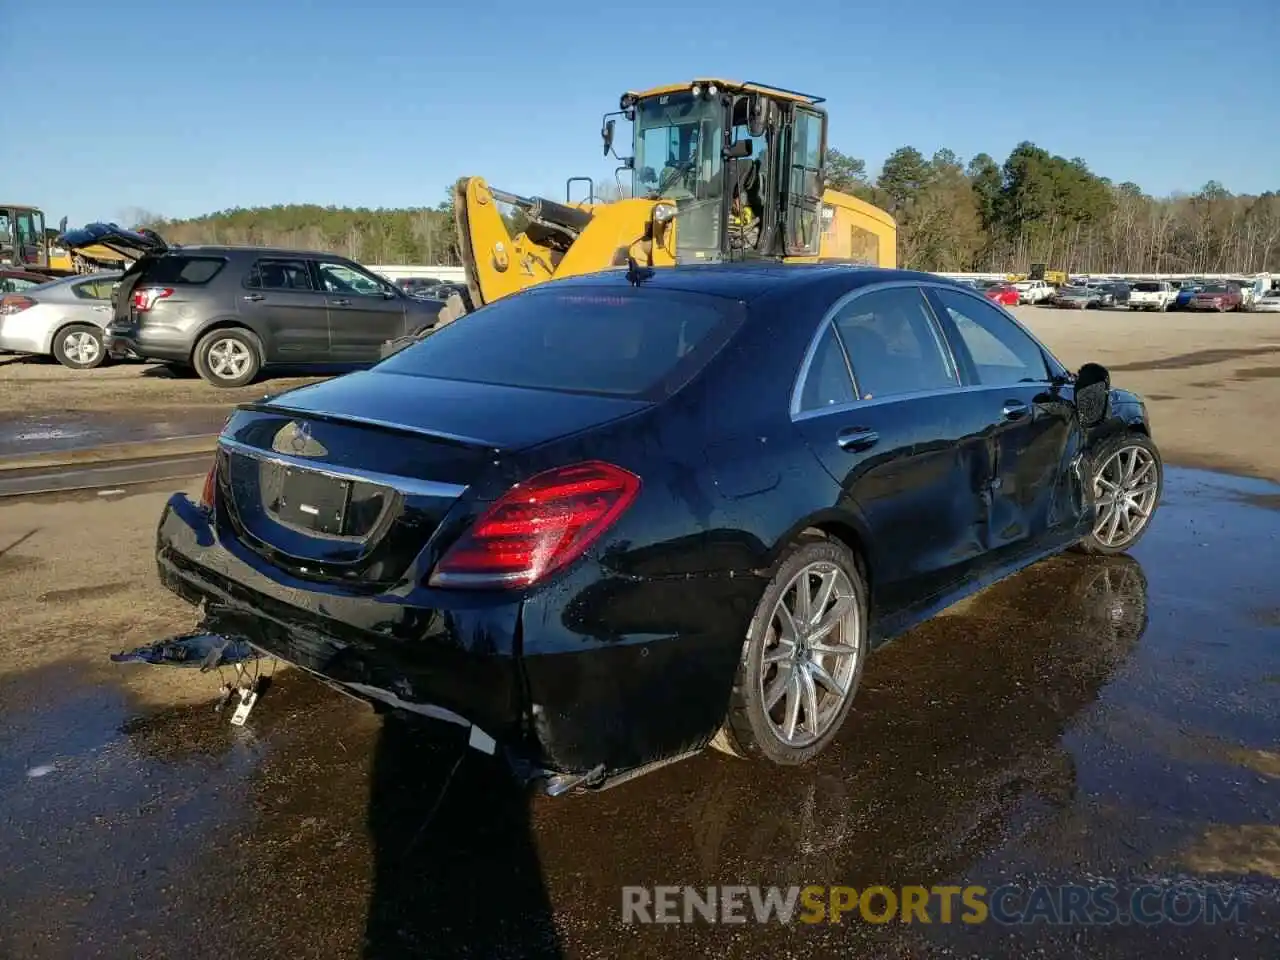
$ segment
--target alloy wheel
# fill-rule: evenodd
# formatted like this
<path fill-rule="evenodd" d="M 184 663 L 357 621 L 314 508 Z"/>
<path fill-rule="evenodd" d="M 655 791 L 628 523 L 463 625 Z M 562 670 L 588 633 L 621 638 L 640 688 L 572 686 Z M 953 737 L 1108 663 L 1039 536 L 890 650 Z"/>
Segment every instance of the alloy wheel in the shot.
<path fill-rule="evenodd" d="M 244 344 L 234 338 L 224 338 L 215 341 L 208 350 L 206 363 L 211 373 L 220 379 L 233 380 L 242 375 L 248 367 L 251 361 L 249 350 Z"/>
<path fill-rule="evenodd" d="M 97 360 L 101 350 L 100 342 L 90 333 L 83 331 L 75 331 L 65 337 L 62 345 L 64 355 L 70 360 L 77 364 L 88 365 Z"/>
<path fill-rule="evenodd" d="M 1098 542 L 1109 548 L 1121 548 L 1136 539 L 1148 523 L 1155 508 L 1159 489 L 1158 465 L 1150 452 L 1141 446 L 1136 444 L 1123 446 L 1107 457 L 1094 474 L 1094 492 L 1097 504 L 1097 517 L 1094 528 L 1094 535 Z"/>
<path fill-rule="evenodd" d="M 760 662 L 759 679 L 761 701 L 772 731 L 779 741 L 791 747 L 803 747 L 818 741 L 842 715 L 844 703 L 851 695 L 864 642 L 858 597 L 847 575 L 834 563 L 818 560 L 799 571 L 784 589 L 773 610 Z"/>

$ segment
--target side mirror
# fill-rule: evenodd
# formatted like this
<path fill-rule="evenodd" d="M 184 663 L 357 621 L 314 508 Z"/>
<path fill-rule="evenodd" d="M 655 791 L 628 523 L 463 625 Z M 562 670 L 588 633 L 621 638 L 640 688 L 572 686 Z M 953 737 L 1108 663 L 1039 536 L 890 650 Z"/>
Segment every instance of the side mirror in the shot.
<path fill-rule="evenodd" d="M 1091 428 L 1105 421 L 1110 412 L 1110 393 L 1111 385 L 1109 371 L 1098 363 L 1087 363 L 1080 368 L 1075 381 L 1075 401 L 1079 418 L 1084 427 Z"/>
<path fill-rule="evenodd" d="M 749 140 L 741 140 L 735 142 L 726 148 L 723 155 L 724 159 L 741 159 L 751 156 L 753 151 L 753 141 Z"/>
<path fill-rule="evenodd" d="M 605 123 L 602 129 L 603 151 L 603 155 L 607 156 L 612 148 L 615 129 L 615 120 L 609 118 Z"/>

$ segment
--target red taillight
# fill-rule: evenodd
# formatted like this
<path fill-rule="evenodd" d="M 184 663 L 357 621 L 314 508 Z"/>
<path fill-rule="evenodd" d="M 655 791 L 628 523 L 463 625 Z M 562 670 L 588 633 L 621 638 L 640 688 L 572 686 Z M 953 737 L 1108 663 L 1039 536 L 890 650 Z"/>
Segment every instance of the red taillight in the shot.
<path fill-rule="evenodd" d="M 463 536 L 445 553 L 428 580 L 430 586 L 478 588 L 516 588 L 530 586 L 580 557 L 634 501 L 641 487 L 640 478 L 622 468 L 599 461 L 591 461 L 545 471 L 517 485 L 491 505 Z"/>
<path fill-rule="evenodd" d="M 13 295 L 6 295 L 0 301 L 0 316 L 14 315 L 35 305 L 36 301 L 28 297 Z"/>
<path fill-rule="evenodd" d="M 205 478 L 200 500 L 200 505 L 207 508 L 212 508 L 214 504 L 216 493 L 216 482 L 218 463 L 216 456 L 214 462 L 207 474 Z"/>
<path fill-rule="evenodd" d="M 175 291 L 171 288 L 148 287 L 136 289 L 133 294 L 133 305 L 136 311 L 141 312 L 150 311 L 158 301 L 170 297 Z"/>

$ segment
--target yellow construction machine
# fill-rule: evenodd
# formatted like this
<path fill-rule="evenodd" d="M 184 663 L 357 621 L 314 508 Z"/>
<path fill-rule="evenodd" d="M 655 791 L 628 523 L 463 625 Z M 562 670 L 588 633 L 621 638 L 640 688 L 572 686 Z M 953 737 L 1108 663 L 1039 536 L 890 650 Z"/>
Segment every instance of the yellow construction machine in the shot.
<path fill-rule="evenodd" d="M 701 79 L 622 95 L 619 110 L 604 116 L 602 130 L 605 157 L 613 155 L 631 176 L 630 198 L 597 204 L 591 179 L 577 176 L 567 181 L 565 203 L 521 196 L 492 188 L 480 177 L 461 178 L 455 185 L 454 206 L 458 239 L 473 308 L 544 281 L 629 265 L 653 266 L 760 259 L 788 262 L 843 262 L 895 267 L 897 223 L 888 213 L 855 197 L 825 188 L 824 167 L 827 144 L 827 116 L 820 98 L 765 84 L 714 79 Z M 621 157 L 614 150 L 614 127 L 619 116 L 632 123 L 631 156 Z M 512 238 L 502 207 L 520 209 L 528 225 Z M 570 202 L 569 191 L 576 180 L 589 184 L 586 202 Z"/>
<path fill-rule="evenodd" d="M 62 221 L 57 232 L 46 229 L 43 211 L 39 208 L 28 204 L 0 204 L 0 265 L 55 277 L 74 275 L 104 269 L 122 269 L 125 262 L 123 255 L 104 247 L 95 246 L 73 253 L 57 246 L 51 239 L 66 231 L 66 217 Z"/>

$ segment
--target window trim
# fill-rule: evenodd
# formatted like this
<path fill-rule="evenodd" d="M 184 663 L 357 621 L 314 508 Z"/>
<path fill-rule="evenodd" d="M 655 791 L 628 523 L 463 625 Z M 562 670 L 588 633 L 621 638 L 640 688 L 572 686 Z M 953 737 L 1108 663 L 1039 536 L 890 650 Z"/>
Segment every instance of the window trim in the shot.
<path fill-rule="evenodd" d="M 995 308 L 1030 338 L 1044 356 L 1050 376 L 1070 373 L 1067 369 L 1043 343 L 1004 307 L 961 285 L 941 278 L 929 279 L 887 280 L 861 286 L 838 297 L 825 312 L 815 327 L 792 385 L 789 406 L 790 419 L 794 422 L 923 397 L 1010 389 L 1008 384 L 996 385 L 968 382 L 970 374 L 959 366 L 950 332 L 937 316 L 937 307 L 929 291 L 942 289 L 955 292 Z M 833 323 L 835 315 L 849 303 L 871 292 L 902 287 L 917 287 L 927 307 L 931 320 L 936 326 L 959 381 L 959 386 L 910 392 L 805 410 L 800 406 L 805 381 L 808 377 L 819 342 L 828 325 Z"/>

